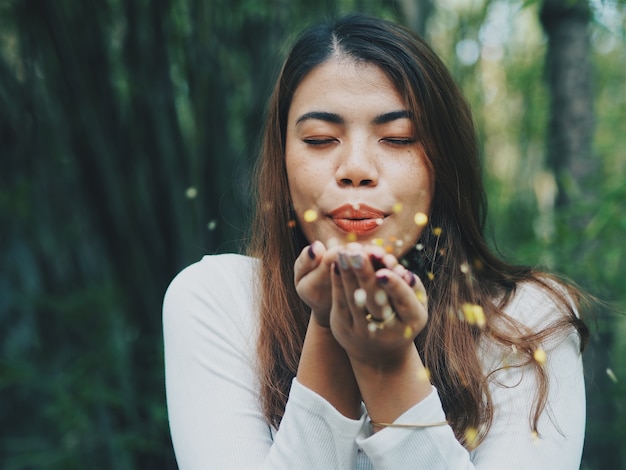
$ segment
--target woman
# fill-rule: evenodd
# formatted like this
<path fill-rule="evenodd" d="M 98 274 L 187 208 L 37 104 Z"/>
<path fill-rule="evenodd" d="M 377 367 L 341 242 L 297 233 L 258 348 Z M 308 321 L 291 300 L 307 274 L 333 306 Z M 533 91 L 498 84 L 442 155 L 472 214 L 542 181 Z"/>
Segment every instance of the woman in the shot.
<path fill-rule="evenodd" d="M 271 99 L 258 171 L 257 208 L 249 257 L 234 255 L 210 256 L 184 270 L 171 284 L 163 304 L 168 408 L 175 451 L 180 468 L 579 468 L 585 424 L 585 401 L 580 354 L 588 332 L 576 313 L 577 291 L 544 273 L 504 263 L 488 250 L 482 231 L 486 208 L 471 113 L 442 62 L 421 39 L 395 24 L 365 16 L 350 16 L 307 30 L 296 43 L 284 64 Z"/>

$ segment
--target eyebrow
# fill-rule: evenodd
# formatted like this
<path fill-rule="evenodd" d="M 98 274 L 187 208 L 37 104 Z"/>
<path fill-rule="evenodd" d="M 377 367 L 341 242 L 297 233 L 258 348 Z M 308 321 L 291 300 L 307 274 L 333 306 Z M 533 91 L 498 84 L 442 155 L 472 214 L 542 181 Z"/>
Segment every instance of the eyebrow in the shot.
<path fill-rule="evenodd" d="M 344 119 L 338 114 L 329 112 L 317 111 L 312 111 L 304 114 L 296 120 L 296 126 L 304 121 L 312 119 L 315 120 L 319 120 L 335 124 L 344 124 Z M 405 118 L 409 119 L 413 116 L 411 112 L 407 110 L 399 110 L 377 115 L 372 121 L 373 124 L 378 125 L 385 124 L 396 120 Z"/>
<path fill-rule="evenodd" d="M 311 119 L 315 120 L 319 120 L 329 122 L 335 124 L 343 124 L 344 120 L 341 116 L 335 113 L 317 111 L 313 111 L 304 114 L 297 119 L 296 125 L 304 121 Z"/>
<path fill-rule="evenodd" d="M 405 118 L 410 119 L 412 118 L 412 113 L 407 110 L 397 110 L 399 111 L 394 111 L 386 113 L 380 114 L 374 118 L 373 123 L 377 125 L 388 123 L 396 120 Z"/>

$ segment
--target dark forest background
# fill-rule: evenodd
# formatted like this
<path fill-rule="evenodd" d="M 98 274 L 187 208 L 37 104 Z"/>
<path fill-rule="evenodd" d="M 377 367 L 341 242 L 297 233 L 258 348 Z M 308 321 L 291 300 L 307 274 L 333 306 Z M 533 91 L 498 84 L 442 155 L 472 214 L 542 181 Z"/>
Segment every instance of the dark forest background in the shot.
<path fill-rule="evenodd" d="M 626 309 L 626 6 L 624 0 L 377 0 L 208 0 L 0 0 L 0 423 L 0 467 L 9 470 L 44 468 L 152 469 L 176 467 L 168 431 L 164 392 L 160 306 L 164 292 L 175 273 L 204 254 L 240 250 L 245 245 L 250 209 L 250 168 L 254 161 L 269 90 L 292 34 L 313 21 L 342 12 L 361 11 L 397 20 L 426 36 L 454 73 L 472 105 L 480 135 L 490 202 L 489 230 L 501 253 L 510 260 L 561 272 L 603 300 L 588 316 L 594 334 L 585 356 L 588 397 L 588 424 L 583 469 L 626 469 L 626 323 L 623 313 Z"/>

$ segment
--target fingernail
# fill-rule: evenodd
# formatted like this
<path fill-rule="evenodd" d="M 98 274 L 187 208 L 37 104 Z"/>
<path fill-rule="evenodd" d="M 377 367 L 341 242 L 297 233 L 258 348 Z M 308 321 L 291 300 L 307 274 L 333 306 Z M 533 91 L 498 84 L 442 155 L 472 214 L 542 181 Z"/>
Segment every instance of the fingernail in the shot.
<path fill-rule="evenodd" d="M 310 244 L 308 250 L 308 255 L 311 260 L 315 259 L 315 255 L 316 256 L 314 251 L 313 244 Z"/>
<path fill-rule="evenodd" d="M 413 273 L 409 271 L 408 273 L 410 276 L 409 285 L 410 287 L 414 287 L 416 283 L 416 275 Z"/>
<path fill-rule="evenodd" d="M 361 269 L 363 266 L 363 259 L 361 255 L 359 254 L 353 254 L 349 256 L 350 265 L 355 269 Z"/>
<path fill-rule="evenodd" d="M 376 254 L 372 254 L 371 256 L 370 254 L 370 260 L 372 264 L 374 271 L 376 271 L 385 267 L 384 263 L 383 262 L 382 257 L 377 256 Z"/>
<path fill-rule="evenodd" d="M 339 265 L 339 267 L 343 270 L 348 270 L 349 268 L 349 264 L 347 259 L 347 255 L 344 253 L 339 253 L 338 259 Z"/>
<path fill-rule="evenodd" d="M 381 284 L 384 285 L 388 283 L 389 279 L 387 275 L 385 274 L 376 274 L 377 281 Z"/>
<path fill-rule="evenodd" d="M 333 263 L 333 270 L 336 275 L 340 275 L 340 271 L 337 263 Z"/>

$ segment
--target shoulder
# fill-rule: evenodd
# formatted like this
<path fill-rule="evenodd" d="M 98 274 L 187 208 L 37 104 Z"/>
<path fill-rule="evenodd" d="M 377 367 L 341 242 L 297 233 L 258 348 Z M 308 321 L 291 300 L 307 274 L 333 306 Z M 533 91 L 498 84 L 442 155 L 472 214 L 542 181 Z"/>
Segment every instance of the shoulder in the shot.
<path fill-rule="evenodd" d="M 516 289 L 514 296 L 504 308 L 504 312 L 511 318 L 535 331 L 540 330 L 572 314 L 571 312 L 577 313 L 573 299 L 569 294 L 565 286 L 552 279 L 542 278 L 539 283 L 527 281 L 519 284 Z"/>
<path fill-rule="evenodd" d="M 179 325 L 186 324 L 206 327 L 210 323 L 218 323 L 222 329 L 230 325 L 237 326 L 237 330 L 251 323 L 254 316 L 254 281 L 259 262 L 253 258 L 236 254 L 205 255 L 201 260 L 183 269 L 171 282 L 165 294 L 163 305 L 163 315 L 166 326 L 172 323 Z"/>
<path fill-rule="evenodd" d="M 205 255 L 201 260 L 188 266 L 175 276 L 167 289 L 165 297 L 166 302 L 173 297 L 178 298 L 182 296 L 201 296 L 216 295 L 220 297 L 229 292 L 235 293 L 248 290 L 253 283 L 253 277 L 256 271 L 258 262 L 256 259 L 237 254 Z"/>

